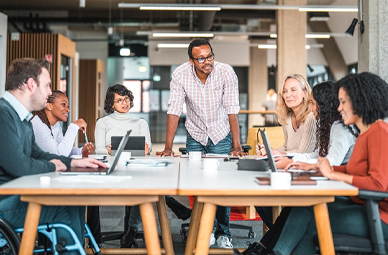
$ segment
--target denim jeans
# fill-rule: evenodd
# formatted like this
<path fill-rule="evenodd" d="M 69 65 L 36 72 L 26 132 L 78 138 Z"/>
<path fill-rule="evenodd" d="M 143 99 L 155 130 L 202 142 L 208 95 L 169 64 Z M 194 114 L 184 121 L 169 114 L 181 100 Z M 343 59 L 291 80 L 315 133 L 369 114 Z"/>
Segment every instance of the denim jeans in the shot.
<path fill-rule="evenodd" d="M 142 222 L 140 212 L 139 206 L 137 205 L 135 206 L 131 206 L 129 219 L 128 224 L 130 228 L 135 230 L 138 231 L 141 226 Z"/>
<path fill-rule="evenodd" d="M 82 244 L 84 243 L 85 238 L 84 234 L 85 214 L 85 206 L 42 206 L 39 224 L 54 223 L 62 223 L 67 225 L 73 229 Z M 24 227 L 25 220 L 27 211 L 28 203 L 20 201 L 20 196 L 12 196 L 7 198 L 0 201 L 0 212 L 7 221 L 15 228 Z M 74 243 L 72 238 L 67 231 L 58 228 L 58 236 L 65 238 L 67 244 L 72 244 Z M 62 253 L 65 254 L 70 254 L 73 252 Z"/>
<path fill-rule="evenodd" d="M 206 146 L 203 145 L 195 140 L 187 133 L 186 149 L 188 152 L 193 151 L 200 151 L 204 153 L 229 154 L 230 154 L 231 150 L 232 142 L 232 136 L 230 132 L 225 138 L 215 145 L 209 138 Z M 230 238 L 230 223 L 229 225 L 231 211 L 230 207 L 217 206 L 217 207 L 213 231 L 216 239 L 220 236 L 226 236 Z"/>
<path fill-rule="evenodd" d="M 315 254 L 315 246 L 312 238 L 317 234 L 313 209 L 313 207 L 294 207 L 291 211 L 281 234 L 273 250 L 274 253 L 278 255 L 285 254 Z M 361 205 L 353 203 L 349 197 L 336 197 L 335 202 L 327 204 L 330 218 L 330 223 L 333 234 L 337 233 L 353 235 L 363 237 L 370 237 L 365 207 Z M 388 239 L 388 225 L 382 221 L 382 228 L 385 239 Z"/>

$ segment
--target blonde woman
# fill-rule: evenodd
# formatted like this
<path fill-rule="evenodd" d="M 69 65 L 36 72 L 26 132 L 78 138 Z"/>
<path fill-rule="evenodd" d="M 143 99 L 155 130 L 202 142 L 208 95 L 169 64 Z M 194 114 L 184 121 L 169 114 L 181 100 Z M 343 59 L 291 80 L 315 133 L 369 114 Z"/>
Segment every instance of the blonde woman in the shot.
<path fill-rule="evenodd" d="M 311 89 L 305 78 L 299 74 L 293 74 L 286 76 L 282 83 L 282 86 L 278 93 L 277 106 L 276 111 L 279 123 L 282 125 L 284 134 L 284 145 L 273 151 L 274 155 L 292 155 L 298 153 L 309 153 L 313 152 L 316 146 L 316 120 L 310 108 Z M 275 159 L 277 168 L 284 168 L 293 161 L 286 157 L 277 157 Z M 258 144 L 256 149 L 259 156 L 266 155 L 264 145 Z"/>

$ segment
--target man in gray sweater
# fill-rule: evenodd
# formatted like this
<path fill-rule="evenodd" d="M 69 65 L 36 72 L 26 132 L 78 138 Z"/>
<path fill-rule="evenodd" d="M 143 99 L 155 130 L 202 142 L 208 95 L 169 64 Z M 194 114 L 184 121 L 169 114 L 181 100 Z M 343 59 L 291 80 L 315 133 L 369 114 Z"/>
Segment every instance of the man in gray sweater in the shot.
<path fill-rule="evenodd" d="M 47 153 L 42 151 L 36 143 L 32 127 L 30 120 L 32 116 L 31 112 L 43 109 L 46 105 L 47 98 L 52 93 L 50 88 L 51 82 L 49 71 L 49 64 L 46 60 L 24 59 L 18 59 L 13 62 L 8 70 L 7 79 L 5 86 L 6 91 L 4 95 L 0 100 L 0 185 L 22 176 L 57 171 L 63 171 L 70 167 L 107 167 L 102 163 L 94 159 L 83 159 L 75 160 L 70 158 Z M 71 227 L 75 232 L 82 243 L 84 238 L 85 206 L 43 206 L 41 211 L 40 224 L 51 223 L 64 223 Z M 12 224 L 14 228 L 23 227 L 27 210 L 28 203 L 20 201 L 20 196 L 0 196 L 0 212 L 4 218 Z M 58 230 L 60 236 L 66 239 L 67 244 L 72 244 L 72 238 L 67 232 Z"/>

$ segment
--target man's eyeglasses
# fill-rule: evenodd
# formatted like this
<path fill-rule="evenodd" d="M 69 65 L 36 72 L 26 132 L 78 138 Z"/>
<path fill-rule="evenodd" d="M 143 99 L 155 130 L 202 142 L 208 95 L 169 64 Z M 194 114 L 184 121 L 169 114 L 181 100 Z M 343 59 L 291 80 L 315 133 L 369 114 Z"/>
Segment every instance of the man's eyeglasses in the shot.
<path fill-rule="evenodd" d="M 213 54 L 207 57 L 201 58 L 191 58 L 195 60 L 196 60 L 201 64 L 205 63 L 206 60 L 210 61 L 214 60 L 215 55 Z"/>
<path fill-rule="evenodd" d="M 130 100 L 130 98 L 126 96 L 127 97 L 122 98 L 124 99 L 121 98 L 114 101 L 114 103 L 121 104 L 125 103 L 124 102 L 124 100 L 127 104 Z"/>

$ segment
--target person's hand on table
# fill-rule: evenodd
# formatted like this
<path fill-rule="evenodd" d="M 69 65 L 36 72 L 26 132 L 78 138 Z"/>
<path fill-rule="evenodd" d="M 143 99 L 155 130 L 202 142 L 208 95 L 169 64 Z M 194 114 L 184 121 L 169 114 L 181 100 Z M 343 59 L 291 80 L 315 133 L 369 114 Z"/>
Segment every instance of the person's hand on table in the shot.
<path fill-rule="evenodd" d="M 84 147 L 82 149 L 82 153 L 83 155 L 85 151 L 89 152 L 86 154 L 95 154 L 95 148 L 93 144 L 89 142 L 90 143 L 85 143 Z"/>
<path fill-rule="evenodd" d="M 167 148 L 165 148 L 164 151 L 160 152 L 156 152 L 156 156 L 160 157 L 169 156 L 174 156 L 175 153 L 171 150 L 173 149 Z"/>
<path fill-rule="evenodd" d="M 239 148 L 234 148 L 234 150 L 229 154 L 232 156 L 236 156 L 243 157 L 247 156 L 247 153 L 242 151 L 241 147 L 237 147 Z"/>
<path fill-rule="evenodd" d="M 305 170 L 303 171 L 315 170 L 315 166 L 316 165 L 302 162 L 293 162 L 291 163 L 290 163 L 284 168 L 285 170 L 286 171 L 291 168 Z"/>
<path fill-rule="evenodd" d="M 107 168 L 107 166 L 102 162 L 96 159 L 92 158 L 85 158 L 81 159 L 73 159 L 71 162 L 71 167 L 81 167 L 96 168 L 100 167 Z"/>
<path fill-rule="evenodd" d="M 55 171 L 56 172 L 62 171 L 66 171 L 67 167 L 66 166 L 63 162 L 58 159 L 53 159 L 49 161 L 54 164 L 56 168 Z"/>
<path fill-rule="evenodd" d="M 280 157 L 275 157 L 274 160 L 277 168 L 280 169 L 284 169 L 289 163 L 293 162 L 291 158 L 290 160 L 287 156 L 282 156 Z"/>
<path fill-rule="evenodd" d="M 315 166 L 315 170 L 320 171 L 323 176 L 328 178 L 331 179 L 330 176 L 334 173 L 334 169 L 333 168 L 330 164 L 327 158 L 325 157 L 318 157 L 318 161 Z"/>
<path fill-rule="evenodd" d="M 108 153 L 110 156 L 111 154 L 111 144 L 107 147 Z"/>

